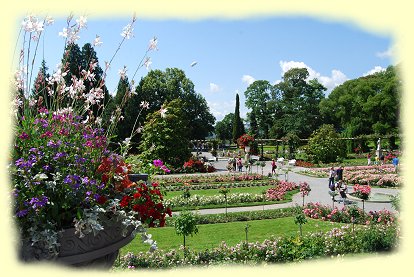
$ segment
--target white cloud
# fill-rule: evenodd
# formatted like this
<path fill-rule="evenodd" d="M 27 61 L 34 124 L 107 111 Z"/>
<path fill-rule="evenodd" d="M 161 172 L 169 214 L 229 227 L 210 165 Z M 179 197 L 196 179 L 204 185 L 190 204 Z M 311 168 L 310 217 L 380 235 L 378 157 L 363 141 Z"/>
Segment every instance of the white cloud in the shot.
<path fill-rule="evenodd" d="M 216 122 L 221 121 L 224 117 L 226 115 L 230 113 L 234 113 L 235 109 L 235 98 L 234 100 L 224 101 L 207 101 L 210 111 L 215 117 L 216 118 Z M 244 100 L 240 99 L 240 115 L 242 118 L 246 118 L 248 110 L 247 109 L 244 105 Z"/>
<path fill-rule="evenodd" d="M 386 50 L 382 52 L 378 52 L 377 51 L 376 56 L 382 59 L 391 58 L 393 58 L 395 53 L 395 48 L 393 47 L 391 47 Z"/>
<path fill-rule="evenodd" d="M 222 89 L 219 87 L 220 86 L 214 83 L 211 83 L 209 84 L 210 88 L 210 92 L 218 92 Z"/>
<path fill-rule="evenodd" d="M 324 76 L 303 62 L 291 61 L 280 61 L 279 63 L 281 67 L 282 71 L 282 76 L 289 70 L 293 68 L 306 68 L 309 73 L 309 80 L 316 78 L 321 84 L 327 88 L 327 93 L 329 93 L 337 86 L 348 80 L 345 74 L 340 71 L 336 69 L 332 70 L 330 76 Z M 281 81 L 279 80 L 274 82 L 277 83 Z"/>
<path fill-rule="evenodd" d="M 367 76 L 370 75 L 383 71 L 387 70 L 386 69 L 380 66 L 375 66 L 374 68 L 363 74 L 363 76 Z"/>
<path fill-rule="evenodd" d="M 255 78 L 249 75 L 243 75 L 242 78 L 242 82 L 247 84 L 248 86 L 252 84 L 255 80 L 256 82 Z"/>

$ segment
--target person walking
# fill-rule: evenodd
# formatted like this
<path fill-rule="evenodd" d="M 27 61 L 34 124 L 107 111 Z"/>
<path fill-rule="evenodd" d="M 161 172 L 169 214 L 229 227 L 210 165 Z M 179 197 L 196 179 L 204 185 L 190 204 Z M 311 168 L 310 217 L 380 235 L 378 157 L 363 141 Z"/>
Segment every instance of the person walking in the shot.
<path fill-rule="evenodd" d="M 345 167 L 341 166 L 336 170 L 337 180 L 340 181 L 338 180 L 342 181 L 343 179 L 343 172 L 344 168 Z"/>
<path fill-rule="evenodd" d="M 272 160 L 271 166 L 272 170 L 272 175 L 275 174 L 276 174 L 276 170 L 277 166 L 275 161 L 273 158 Z"/>
<path fill-rule="evenodd" d="M 379 159 L 380 159 L 380 164 L 383 165 L 384 165 L 385 157 L 382 153 Z"/>
<path fill-rule="evenodd" d="M 243 165 L 241 157 L 239 157 L 237 161 L 238 171 L 241 172 L 242 172 Z"/>
<path fill-rule="evenodd" d="M 332 192 L 333 191 L 335 190 L 335 184 L 334 180 L 336 175 L 336 170 L 335 172 L 334 167 L 331 167 L 331 168 L 329 172 L 329 182 L 328 186 Z"/>
<path fill-rule="evenodd" d="M 394 164 L 394 169 L 396 173 L 398 172 L 398 168 L 399 160 L 397 156 L 393 158 L 392 161 L 393 166 Z"/>
<path fill-rule="evenodd" d="M 368 153 L 367 158 L 367 165 L 370 166 L 372 162 L 371 159 L 372 155 L 371 157 L 371 153 Z"/>

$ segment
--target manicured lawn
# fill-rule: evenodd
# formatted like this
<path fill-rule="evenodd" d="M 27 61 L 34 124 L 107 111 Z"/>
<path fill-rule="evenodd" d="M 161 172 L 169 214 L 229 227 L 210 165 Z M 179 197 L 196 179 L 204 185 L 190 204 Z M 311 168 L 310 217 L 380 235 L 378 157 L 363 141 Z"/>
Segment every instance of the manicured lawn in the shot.
<path fill-rule="evenodd" d="M 299 227 L 294 222 L 294 217 L 286 217 L 284 218 L 265 220 L 261 220 L 213 224 L 198 225 L 199 232 L 195 235 L 186 238 L 186 246 L 194 250 L 201 250 L 218 246 L 223 240 L 228 245 L 235 245 L 240 242 L 245 240 L 245 228 L 247 223 L 249 225 L 248 232 L 248 242 L 254 242 L 258 241 L 261 242 L 273 236 L 277 237 L 279 236 L 299 234 Z M 178 249 L 183 243 L 183 237 L 176 235 L 174 227 L 164 227 L 162 228 L 154 228 L 148 229 L 148 233 L 152 234 L 152 238 L 156 241 L 159 249 L 167 250 L 172 249 Z M 344 224 L 323 221 L 319 220 L 307 219 L 309 221 L 302 226 L 304 234 L 308 232 L 327 231 L 333 228 L 342 226 Z M 131 252 L 137 253 L 141 251 L 144 252 L 148 251 L 148 245 L 142 243 L 138 236 L 132 242 L 121 249 L 121 255 Z"/>

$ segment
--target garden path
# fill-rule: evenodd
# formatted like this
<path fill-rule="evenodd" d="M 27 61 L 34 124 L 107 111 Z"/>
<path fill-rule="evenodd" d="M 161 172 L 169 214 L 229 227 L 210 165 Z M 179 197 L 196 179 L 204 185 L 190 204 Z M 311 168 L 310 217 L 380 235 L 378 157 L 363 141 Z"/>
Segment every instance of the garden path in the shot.
<path fill-rule="evenodd" d="M 333 202 L 330 195 L 328 193 L 328 178 L 319 178 L 302 175 L 297 173 L 305 168 L 294 166 L 287 176 L 287 181 L 291 181 L 298 184 L 301 182 L 307 182 L 312 190 L 307 197 L 306 195 L 304 200 L 305 204 L 309 202 L 315 203 L 318 202 L 323 205 L 333 205 L 341 209 L 344 205 L 343 203 Z M 287 203 L 244 207 L 231 207 L 227 208 L 227 212 L 251 211 L 260 210 L 265 210 L 289 207 L 297 205 L 301 206 L 303 202 L 303 199 L 300 193 L 298 193 L 292 197 L 292 202 Z M 395 211 L 395 210 L 390 203 L 383 203 L 365 202 L 364 207 L 365 211 L 377 211 L 385 209 L 391 211 Z M 204 173 L 209 175 L 216 174 L 231 174 L 226 168 L 227 164 L 227 160 L 222 159 L 213 163 L 217 171 L 213 173 Z M 395 195 L 399 192 L 399 189 L 376 188 L 372 188 L 372 193 L 385 193 Z M 203 209 L 197 210 L 201 214 L 212 214 L 225 213 L 225 208 L 218 208 L 216 209 Z M 269 160 L 263 170 L 263 174 L 268 175 L 271 171 L 271 163 Z M 260 167 L 252 166 L 252 173 L 262 173 L 262 169 Z M 285 174 L 280 174 L 276 176 L 279 180 L 285 180 Z M 361 208 L 363 208 L 363 203 L 359 201 L 355 201 L 356 205 Z M 348 186 L 348 190 L 352 192 L 352 186 Z"/>

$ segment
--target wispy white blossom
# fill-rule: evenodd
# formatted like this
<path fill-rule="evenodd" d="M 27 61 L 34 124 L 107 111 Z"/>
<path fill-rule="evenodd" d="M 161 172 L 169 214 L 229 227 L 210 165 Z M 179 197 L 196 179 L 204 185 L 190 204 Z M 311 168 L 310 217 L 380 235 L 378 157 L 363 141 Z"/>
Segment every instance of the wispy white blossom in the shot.
<path fill-rule="evenodd" d="M 158 39 L 155 37 L 149 41 L 148 51 L 149 50 L 158 50 L 157 46 L 158 42 Z"/>
<path fill-rule="evenodd" d="M 123 68 L 123 69 L 118 70 L 118 74 L 119 74 L 121 79 L 124 80 L 126 80 L 124 79 L 128 76 L 126 75 L 127 69 L 125 65 Z"/>
<path fill-rule="evenodd" d="M 95 47 L 100 46 L 103 42 L 101 40 L 100 36 L 96 35 L 96 37 L 93 41 L 93 46 Z"/>
<path fill-rule="evenodd" d="M 151 58 L 150 57 L 146 57 L 145 62 L 144 60 L 144 64 L 147 70 L 151 69 L 150 68 L 151 63 L 152 64 Z"/>
<path fill-rule="evenodd" d="M 144 109 L 148 109 L 149 107 L 149 102 L 145 101 L 141 101 L 140 106 L 140 107 Z"/>
<path fill-rule="evenodd" d="M 131 39 L 129 38 L 133 37 L 133 32 L 134 28 L 133 28 L 131 23 L 128 24 L 124 27 L 122 33 L 121 31 L 121 36 L 127 39 Z"/>

